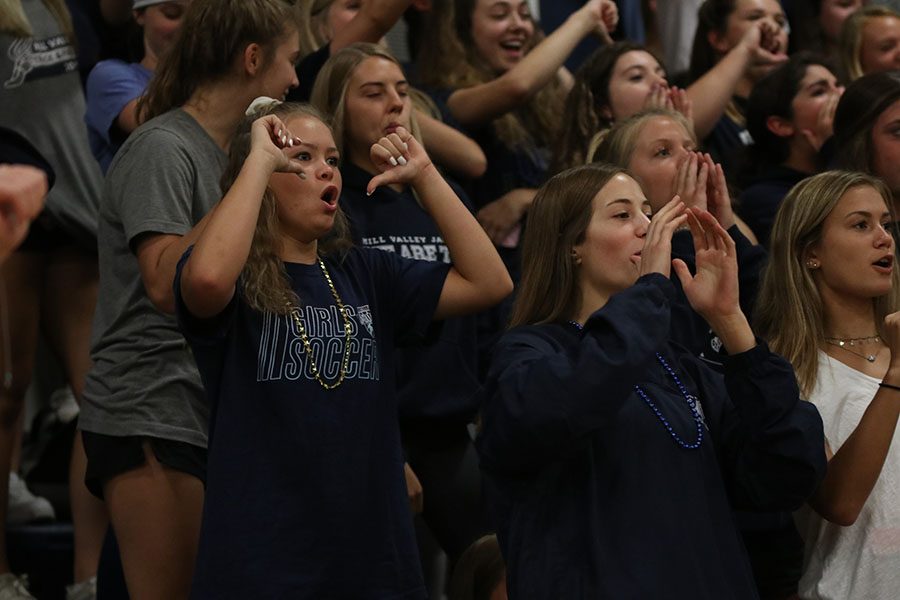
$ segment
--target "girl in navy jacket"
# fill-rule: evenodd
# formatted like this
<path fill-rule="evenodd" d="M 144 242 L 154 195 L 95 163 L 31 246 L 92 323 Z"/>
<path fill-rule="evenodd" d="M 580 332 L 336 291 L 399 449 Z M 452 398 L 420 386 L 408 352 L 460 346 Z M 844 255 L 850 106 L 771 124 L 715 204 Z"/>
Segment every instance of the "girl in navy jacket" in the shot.
<path fill-rule="evenodd" d="M 513 328 L 500 341 L 488 379 L 479 448 L 491 505 L 507 566 L 510 598 L 758 598 L 751 572 L 732 515 L 732 507 L 772 510 L 797 508 L 813 490 L 824 472 L 821 421 L 813 406 L 800 402 L 791 366 L 756 340 L 739 305 L 734 242 L 706 210 L 686 209 L 677 197 L 647 220 L 645 197 L 637 183 L 618 168 L 594 165 L 566 171 L 547 182 L 536 198 L 523 251 L 524 275 L 513 316 Z M 729 353 L 724 378 L 686 350 L 667 340 L 675 289 L 668 278 L 671 262 L 692 307 L 709 322 Z M 672 232 L 685 223 L 691 227 L 696 249 L 696 275 L 681 260 L 670 261 Z"/>

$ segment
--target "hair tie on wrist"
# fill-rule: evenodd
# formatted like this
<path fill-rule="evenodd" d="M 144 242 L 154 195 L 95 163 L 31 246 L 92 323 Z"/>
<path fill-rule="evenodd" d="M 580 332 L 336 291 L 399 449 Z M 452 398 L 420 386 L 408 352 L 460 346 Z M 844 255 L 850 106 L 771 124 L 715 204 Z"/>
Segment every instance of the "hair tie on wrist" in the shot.
<path fill-rule="evenodd" d="M 883 382 L 879 382 L 879 387 L 888 388 L 893 390 L 900 391 L 900 386 Z"/>

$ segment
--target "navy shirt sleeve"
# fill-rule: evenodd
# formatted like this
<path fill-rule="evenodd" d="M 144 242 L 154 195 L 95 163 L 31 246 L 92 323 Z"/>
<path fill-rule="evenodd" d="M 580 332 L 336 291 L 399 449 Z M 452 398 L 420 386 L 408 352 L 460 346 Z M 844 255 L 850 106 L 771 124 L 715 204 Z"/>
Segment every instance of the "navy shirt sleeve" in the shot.
<path fill-rule="evenodd" d="M 381 306 L 392 314 L 395 338 L 399 343 L 404 344 L 423 339 L 433 318 L 450 266 L 448 264 L 407 259 L 393 253 L 367 248 L 358 249 L 373 275 L 375 285 Z"/>
<path fill-rule="evenodd" d="M 664 344 L 669 331 L 670 303 L 674 291 L 668 279 L 657 273 L 641 277 L 636 285 L 616 295 L 587 321 L 574 352 L 566 349 L 571 345 L 554 340 L 553 325 L 527 327 L 507 333 L 498 345 L 486 386 L 483 429 L 478 444 L 483 467 L 507 472 L 532 470 L 537 465 L 570 452 L 584 435 L 606 425 L 630 395 L 631 389 L 654 358 L 654 351 Z"/>
<path fill-rule="evenodd" d="M 824 435 L 821 418 L 813 404 L 801 400 L 792 366 L 783 358 L 771 352 L 762 340 L 754 348 L 725 360 L 724 386 L 727 393 L 723 395 L 718 375 L 688 356 L 682 364 L 701 388 L 701 397 L 722 399 L 721 414 L 710 420 L 711 434 L 716 443 L 723 479 L 732 504 L 736 508 L 759 510 L 794 510 L 800 507 L 813 492 L 825 473 Z"/>

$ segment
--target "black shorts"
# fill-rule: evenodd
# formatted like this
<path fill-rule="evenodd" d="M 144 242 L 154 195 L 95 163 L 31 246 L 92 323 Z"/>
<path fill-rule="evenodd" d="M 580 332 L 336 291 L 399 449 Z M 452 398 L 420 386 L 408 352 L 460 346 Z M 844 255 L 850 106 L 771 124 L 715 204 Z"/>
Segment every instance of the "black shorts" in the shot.
<path fill-rule="evenodd" d="M 25 238 L 19 246 L 18 251 L 44 254 L 62 250 L 75 250 L 88 256 L 97 256 L 97 243 L 96 238 L 91 240 L 80 239 L 65 229 L 50 215 L 44 212 L 31 224 Z"/>
<path fill-rule="evenodd" d="M 146 464 L 143 443 L 148 442 L 157 460 L 166 467 L 197 477 L 205 486 L 207 455 L 207 450 L 185 442 L 139 436 L 113 436 L 85 431 L 81 431 L 87 458 L 85 483 L 90 492 L 103 500 L 103 485 L 112 478 Z"/>

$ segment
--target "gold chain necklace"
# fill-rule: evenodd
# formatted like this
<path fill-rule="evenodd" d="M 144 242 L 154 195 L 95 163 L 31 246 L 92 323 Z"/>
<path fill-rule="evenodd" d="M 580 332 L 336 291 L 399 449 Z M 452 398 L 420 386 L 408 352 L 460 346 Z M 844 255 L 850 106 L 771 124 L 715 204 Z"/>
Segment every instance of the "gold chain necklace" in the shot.
<path fill-rule="evenodd" d="M 329 390 L 337 388 L 344 380 L 348 370 L 350 355 L 351 324 L 345 307 L 335 287 L 328 271 L 322 259 L 318 258 L 318 263 L 324 275 L 329 288 L 335 300 L 343 320 L 345 336 L 345 349 L 338 379 L 332 383 L 326 382 L 322 377 L 314 361 L 312 348 L 305 328 L 299 314 L 299 309 L 293 306 L 290 300 L 286 298 L 286 305 L 299 331 L 301 341 L 308 359 L 311 371 L 318 382 L 324 389 Z"/>

